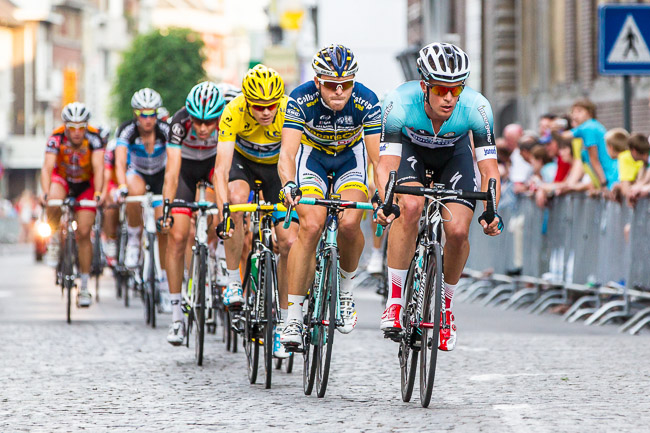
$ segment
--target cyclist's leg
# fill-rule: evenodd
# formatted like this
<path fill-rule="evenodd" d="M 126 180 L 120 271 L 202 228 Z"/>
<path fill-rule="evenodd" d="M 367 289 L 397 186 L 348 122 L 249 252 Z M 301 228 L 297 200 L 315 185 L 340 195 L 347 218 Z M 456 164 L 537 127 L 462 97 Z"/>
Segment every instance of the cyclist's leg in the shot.
<path fill-rule="evenodd" d="M 298 205 L 296 209 L 300 222 L 297 238 L 291 247 L 288 257 L 287 268 L 288 294 L 288 304 L 287 325 L 281 336 L 282 343 L 300 347 L 302 343 L 301 337 L 298 331 L 302 329 L 302 307 L 309 285 L 313 279 L 315 268 L 315 253 L 324 225 L 327 213 L 325 208 L 316 206 Z M 304 197 L 311 197 L 322 198 L 327 190 L 327 172 L 321 163 L 320 158 L 310 158 L 312 152 L 316 153 L 315 149 L 301 144 L 302 149 L 299 153 L 296 178 L 297 184 L 301 189 Z M 326 157 L 325 153 L 317 152 L 321 157 Z"/>
<path fill-rule="evenodd" d="M 241 279 L 239 273 L 239 265 L 244 243 L 244 239 L 245 231 L 243 226 L 244 222 L 244 212 L 233 212 L 232 219 L 235 226 L 233 236 L 224 242 L 226 253 L 226 261 L 229 278 L 229 282 L 233 282 L 238 281 L 241 285 Z M 230 181 L 228 185 L 229 195 L 228 199 L 230 204 L 243 204 L 247 203 L 250 192 L 250 187 L 248 181 L 241 179 L 235 179 Z"/>
<path fill-rule="evenodd" d="M 128 238 L 127 243 L 126 258 L 125 262 L 126 266 L 131 268 L 137 266 L 138 261 L 140 254 L 140 248 L 142 227 L 143 223 L 142 218 L 142 208 L 140 203 L 128 203 L 126 208 L 127 214 L 127 224 Z M 145 193 L 145 182 L 142 176 L 137 171 L 130 169 L 127 174 L 127 185 L 130 196 L 141 195 Z"/>
<path fill-rule="evenodd" d="M 47 250 L 47 258 L 46 260 L 49 266 L 57 266 L 61 249 L 61 243 L 59 226 L 61 215 L 61 208 L 57 206 L 48 206 L 46 208 L 47 220 L 52 229 L 52 233 Z M 48 199 L 64 199 L 67 195 L 67 183 L 64 179 L 57 177 L 57 179 L 53 173 L 52 180 L 48 194 Z"/>
<path fill-rule="evenodd" d="M 76 233 L 81 283 L 80 297 L 84 297 L 89 300 L 90 296 L 87 291 L 87 287 L 92 259 L 92 245 L 90 235 L 95 219 L 95 215 L 96 209 L 93 207 L 89 208 L 79 207 L 75 207 L 75 218 L 77 222 L 77 228 Z M 79 185 L 74 188 L 71 187 L 70 193 L 78 200 L 92 200 L 94 191 L 92 183 L 83 186 Z M 85 187 L 80 194 L 78 190 Z M 80 305 L 82 304 L 80 299 Z"/>

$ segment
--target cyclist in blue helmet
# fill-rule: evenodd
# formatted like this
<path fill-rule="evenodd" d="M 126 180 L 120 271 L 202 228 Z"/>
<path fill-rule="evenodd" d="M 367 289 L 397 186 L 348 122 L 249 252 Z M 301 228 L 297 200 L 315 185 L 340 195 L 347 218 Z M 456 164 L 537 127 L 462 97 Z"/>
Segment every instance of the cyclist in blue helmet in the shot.
<path fill-rule="evenodd" d="M 173 115 L 167 143 L 167 161 L 163 190 L 163 197 L 170 200 L 179 199 L 190 202 L 195 200 L 197 182 L 204 180 L 211 183 L 216 158 L 218 135 L 217 127 L 226 103 L 216 84 L 208 80 L 193 87 L 187 96 L 185 106 Z M 166 264 L 172 310 L 172 321 L 167 338 L 168 342 L 173 345 L 182 345 L 185 334 L 181 304 L 181 289 L 184 267 L 184 254 L 190 230 L 190 209 L 176 208 L 171 211 L 174 215 L 174 226 L 169 228 L 169 220 L 163 223 L 163 232 L 169 232 L 166 259 Z M 216 198 L 207 196 L 207 199 L 214 202 Z M 207 232 L 214 233 L 214 229 Z"/>
<path fill-rule="evenodd" d="M 334 191 L 345 200 L 368 201 L 368 185 L 367 172 L 368 158 L 375 164 L 379 157 L 379 135 L 381 131 L 381 110 L 376 94 L 355 79 L 359 66 L 352 51 L 343 45 L 331 45 L 322 49 L 313 56 L 312 64 L 316 77 L 293 90 L 290 96 L 284 121 L 278 170 L 284 186 L 280 198 L 287 204 L 297 205 L 301 196 L 321 198 L 328 194 L 330 183 L 328 175 L 333 174 L 331 182 Z M 325 223 L 326 208 L 298 205 L 296 209 L 300 222 L 297 240 L 292 245 L 288 258 L 288 305 L 287 324 L 279 340 L 286 346 L 299 350 L 302 346 L 303 320 L 302 305 L 314 273 L 316 247 Z M 344 324 L 336 329 L 343 333 L 351 333 L 357 322 L 352 281 L 356 274 L 365 239 L 360 229 L 361 211 L 345 211 L 339 224 L 341 282 L 340 289 L 341 314 Z"/>

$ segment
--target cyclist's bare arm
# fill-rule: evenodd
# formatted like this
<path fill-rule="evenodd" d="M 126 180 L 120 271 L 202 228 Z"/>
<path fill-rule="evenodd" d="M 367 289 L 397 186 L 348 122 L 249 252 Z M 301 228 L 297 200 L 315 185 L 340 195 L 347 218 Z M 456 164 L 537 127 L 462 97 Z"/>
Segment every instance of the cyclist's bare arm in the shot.
<path fill-rule="evenodd" d="M 93 170 L 94 190 L 95 195 L 101 194 L 103 188 L 104 176 L 104 149 L 99 149 L 93 151 L 91 155 L 91 161 Z"/>
<path fill-rule="evenodd" d="M 128 151 L 127 147 L 121 146 L 117 146 L 114 151 L 115 155 L 115 172 L 118 185 L 126 185 L 126 177 L 127 155 Z"/>
<path fill-rule="evenodd" d="M 370 162 L 375 169 L 378 165 L 379 159 L 379 152 L 380 134 L 373 134 L 364 137 L 364 139 Z M 370 191 L 371 195 L 375 192 L 374 191 Z M 376 180 L 376 173 L 374 180 Z"/>
<path fill-rule="evenodd" d="M 181 148 L 167 146 L 166 150 L 167 154 L 167 163 L 165 169 L 165 174 L 163 188 L 163 196 L 165 200 L 169 199 L 170 202 L 174 200 L 178 185 L 178 179 L 180 174 L 181 162 Z"/>
<path fill-rule="evenodd" d="M 278 165 L 278 170 L 279 176 L 283 185 L 290 181 L 295 181 L 296 169 L 295 158 L 299 149 L 303 132 L 299 130 L 291 128 L 283 128 L 282 135 L 281 148 Z M 292 201 L 290 197 L 287 198 Z"/>
<path fill-rule="evenodd" d="M 219 220 L 221 220 L 223 208 L 223 204 L 229 200 L 228 193 L 229 174 L 235 149 L 235 141 L 230 141 L 222 142 L 220 141 L 218 145 L 218 150 L 215 164 L 215 168 L 213 178 L 213 183 L 216 194 L 216 202 L 219 209 L 220 209 Z"/>
<path fill-rule="evenodd" d="M 50 187 L 51 181 L 51 177 L 56 161 L 57 156 L 52 153 L 45 153 L 45 157 L 43 165 L 41 172 L 41 187 L 44 194 L 48 194 Z"/>

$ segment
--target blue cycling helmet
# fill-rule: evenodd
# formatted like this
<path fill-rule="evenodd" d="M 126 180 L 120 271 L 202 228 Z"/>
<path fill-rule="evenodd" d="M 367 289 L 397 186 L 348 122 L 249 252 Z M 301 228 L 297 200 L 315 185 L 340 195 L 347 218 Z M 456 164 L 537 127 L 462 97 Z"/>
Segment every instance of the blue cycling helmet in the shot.
<path fill-rule="evenodd" d="M 209 81 L 205 81 L 194 86 L 189 93 L 186 99 L 185 107 L 190 115 L 201 120 L 210 120 L 218 118 L 225 108 L 226 102 L 215 83 Z"/>
<path fill-rule="evenodd" d="M 331 45 L 322 49 L 314 55 L 312 62 L 312 66 L 316 74 L 334 77 L 344 77 L 356 74 L 358 70 L 358 65 L 355 57 L 350 49 L 342 45 Z"/>

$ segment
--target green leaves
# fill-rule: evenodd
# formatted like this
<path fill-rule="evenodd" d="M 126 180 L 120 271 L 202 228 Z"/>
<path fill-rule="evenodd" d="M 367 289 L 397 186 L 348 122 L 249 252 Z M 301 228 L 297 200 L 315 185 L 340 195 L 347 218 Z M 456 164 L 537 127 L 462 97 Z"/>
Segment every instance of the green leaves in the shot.
<path fill-rule="evenodd" d="M 206 73 L 203 67 L 205 56 L 202 51 L 204 44 L 200 36 L 188 29 L 175 28 L 171 29 L 155 30 L 147 34 L 137 36 L 133 41 L 130 48 L 123 53 L 123 60 L 117 70 L 117 77 L 114 85 L 112 97 L 112 115 L 120 124 L 133 116 L 130 101 L 134 92 L 145 87 L 149 87 L 160 93 L 163 99 L 163 103 L 172 115 L 183 106 L 187 95 L 192 86 L 205 79 Z"/>

